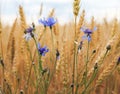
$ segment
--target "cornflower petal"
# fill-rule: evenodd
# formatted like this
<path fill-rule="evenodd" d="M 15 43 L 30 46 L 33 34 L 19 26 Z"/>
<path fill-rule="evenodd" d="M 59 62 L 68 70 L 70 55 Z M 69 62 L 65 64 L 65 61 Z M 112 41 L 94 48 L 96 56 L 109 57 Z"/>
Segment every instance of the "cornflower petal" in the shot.
<path fill-rule="evenodd" d="M 91 36 L 88 36 L 88 41 L 91 41 Z"/>
<path fill-rule="evenodd" d="M 52 17 L 48 17 L 50 18 L 44 19 L 46 18 L 38 20 L 39 22 L 40 23 L 44 25 L 45 26 L 47 26 L 52 27 L 57 21 Z"/>
<path fill-rule="evenodd" d="M 82 27 L 80 30 L 84 32 L 85 36 L 82 37 L 82 39 L 86 39 L 86 37 L 88 41 L 91 41 L 91 35 L 93 32 L 94 31 L 98 30 L 97 29 L 97 27 L 93 27 L 95 28 L 92 30 L 85 27 Z"/>
<path fill-rule="evenodd" d="M 93 31 L 96 31 L 97 29 L 97 27 L 95 27 L 94 26 Z"/>
<path fill-rule="evenodd" d="M 26 29 L 26 33 L 30 33 L 34 30 L 32 29 L 34 28 L 30 27 Z"/>
<path fill-rule="evenodd" d="M 23 36 L 24 37 L 26 41 L 28 41 L 32 38 L 30 33 L 28 33 Z"/>
<path fill-rule="evenodd" d="M 42 47 L 44 48 L 40 47 L 40 44 L 38 42 L 38 50 L 41 56 L 45 56 L 45 55 L 49 50 L 47 47 L 47 46 Z"/>

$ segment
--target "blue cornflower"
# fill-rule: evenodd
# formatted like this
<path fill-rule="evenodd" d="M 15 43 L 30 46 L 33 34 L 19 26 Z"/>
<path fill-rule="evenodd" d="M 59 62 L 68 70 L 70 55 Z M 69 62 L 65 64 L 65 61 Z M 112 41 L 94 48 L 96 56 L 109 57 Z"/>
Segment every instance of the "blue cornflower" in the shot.
<path fill-rule="evenodd" d="M 32 33 L 33 30 L 35 30 L 31 27 L 30 27 L 25 30 L 27 34 L 28 33 Z"/>
<path fill-rule="evenodd" d="M 26 29 L 24 33 L 26 34 L 22 37 L 24 37 L 26 41 L 28 41 L 33 37 L 35 36 L 36 37 L 35 33 L 33 32 L 35 29 L 34 25 L 33 27 L 30 27 Z"/>
<path fill-rule="evenodd" d="M 40 23 L 44 25 L 45 27 L 48 26 L 51 28 L 52 28 L 52 26 L 58 21 L 56 20 L 52 17 L 50 17 L 46 19 L 44 18 L 45 19 L 40 19 L 39 22 Z"/>
<path fill-rule="evenodd" d="M 44 18 L 42 19 L 37 20 L 39 21 L 39 23 L 43 24 L 45 28 L 47 25 L 47 20 Z"/>
<path fill-rule="evenodd" d="M 95 26 L 93 30 L 89 29 L 85 27 L 82 27 L 80 30 L 84 32 L 85 36 L 83 36 L 83 39 L 86 39 L 87 38 L 89 42 L 91 39 L 91 35 L 93 32 L 94 31 L 98 29 L 96 28 Z"/>
<path fill-rule="evenodd" d="M 30 33 L 26 33 L 23 37 L 24 37 L 26 41 L 29 41 L 32 37 Z"/>
<path fill-rule="evenodd" d="M 38 49 L 39 53 L 41 56 L 45 56 L 45 55 L 49 50 L 46 46 L 42 47 L 41 48 L 39 42 L 38 45 Z"/>

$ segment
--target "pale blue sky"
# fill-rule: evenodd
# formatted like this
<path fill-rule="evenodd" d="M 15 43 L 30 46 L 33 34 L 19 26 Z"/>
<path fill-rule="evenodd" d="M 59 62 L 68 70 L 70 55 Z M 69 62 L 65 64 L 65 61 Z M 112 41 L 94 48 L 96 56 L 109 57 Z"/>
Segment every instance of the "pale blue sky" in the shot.
<path fill-rule="evenodd" d="M 20 4 L 23 5 L 25 12 L 26 17 L 27 15 L 27 22 L 30 23 L 33 21 L 37 24 L 38 16 L 40 9 L 40 4 L 43 3 L 43 17 L 48 16 L 49 13 L 52 8 L 55 8 L 55 14 L 58 19 L 59 23 L 63 24 L 64 23 L 68 22 L 73 19 L 73 11 L 72 6 L 73 0 L 0 0 L 1 14 L 2 18 L 2 22 L 5 23 L 12 24 L 14 20 L 19 13 L 18 12 L 18 7 Z M 101 18 L 107 17 L 108 21 L 109 20 L 116 17 L 120 20 L 120 0 L 82 0 L 81 3 L 81 10 L 84 9 L 85 9 L 86 13 L 86 19 L 89 21 L 91 17 L 91 16 L 95 16 L 95 20 L 101 21 L 103 19 Z"/>

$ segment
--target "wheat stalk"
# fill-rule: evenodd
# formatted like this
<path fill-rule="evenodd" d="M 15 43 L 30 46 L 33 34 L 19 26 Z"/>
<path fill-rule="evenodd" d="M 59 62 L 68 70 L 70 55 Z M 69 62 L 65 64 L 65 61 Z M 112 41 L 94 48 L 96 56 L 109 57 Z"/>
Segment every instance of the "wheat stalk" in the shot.
<path fill-rule="evenodd" d="M 9 60 L 6 62 L 10 62 L 8 63 L 13 64 L 14 55 L 15 51 L 15 40 L 14 33 L 16 29 L 17 22 L 17 18 L 16 18 L 12 27 L 9 38 L 8 41 L 9 39 L 7 46 L 7 53 L 6 60 Z"/>

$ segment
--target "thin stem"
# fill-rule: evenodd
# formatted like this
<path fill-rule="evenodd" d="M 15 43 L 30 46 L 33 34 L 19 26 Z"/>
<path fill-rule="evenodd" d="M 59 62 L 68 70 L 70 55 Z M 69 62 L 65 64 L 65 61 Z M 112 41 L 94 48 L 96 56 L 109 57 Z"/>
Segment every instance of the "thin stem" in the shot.
<path fill-rule="evenodd" d="M 76 81 L 76 89 L 75 94 L 79 93 L 78 92 L 78 87 L 79 89 L 78 82 L 79 78 L 78 80 L 79 76 L 78 71 L 78 64 L 77 66 L 78 62 L 78 52 L 77 50 L 76 61 L 76 78 L 77 76 Z"/>
<path fill-rule="evenodd" d="M 51 34 L 52 44 L 53 50 L 54 48 L 54 41 L 52 29 L 49 30 L 51 30 Z"/>
<path fill-rule="evenodd" d="M 84 94 L 85 94 L 87 90 L 87 89 L 92 82 L 95 78 L 96 77 L 100 67 L 99 67 L 95 70 L 94 68 L 93 76 L 92 74 L 90 81 L 89 79 L 88 85 L 86 82 L 86 86 L 83 92 L 81 93 Z M 103 63 L 106 56 L 108 52 L 108 50 L 106 50 L 106 51 L 101 62 L 101 65 Z M 116 69 L 116 66 L 115 67 Z"/>
<path fill-rule="evenodd" d="M 44 38 L 44 36 L 46 32 L 46 27 L 45 27 L 41 35 L 41 37 L 39 37 L 38 41 L 40 41 L 43 36 Z"/>
<path fill-rule="evenodd" d="M 1 36 L 2 32 L 1 31 L 0 36 L 1 44 L 0 42 L 1 46 L 1 57 L 4 61 L 3 49 L 2 44 L 2 34 Z"/>
<path fill-rule="evenodd" d="M 97 72 L 98 69 L 94 69 L 93 76 L 92 74 L 91 78 L 86 86 L 86 87 L 83 92 L 82 94 L 85 94 L 87 90 L 87 89 L 94 79 L 95 79 Z"/>
<path fill-rule="evenodd" d="M 51 82 L 56 70 L 57 58 L 56 59 L 54 65 L 54 67 L 51 75 L 48 83 L 47 88 L 47 90 Z"/>
<path fill-rule="evenodd" d="M 72 80 L 72 85 L 73 83 L 72 90 L 72 94 L 74 94 L 74 86 L 75 80 L 74 82 L 75 78 L 75 70 L 76 58 L 76 47 L 77 47 L 76 43 L 74 43 L 74 56 L 73 67 Z M 76 23 L 77 17 L 75 15 L 75 40 L 76 42 Z"/>
<path fill-rule="evenodd" d="M 17 78 L 17 86 L 16 87 L 15 94 L 17 94 L 17 91 L 19 87 L 19 79 Z M 15 76 L 17 77 L 17 75 Z"/>
<path fill-rule="evenodd" d="M 39 63 L 39 75 L 38 76 L 40 77 L 41 74 L 43 69 L 42 66 L 41 56 L 38 50 L 38 45 L 37 45 L 37 42 L 36 39 L 33 36 L 34 42 L 35 42 L 36 48 L 38 53 L 38 63 Z M 36 79 L 36 84 L 38 84 L 36 85 L 36 89 L 37 91 L 36 91 L 36 94 L 38 94 L 38 88 L 39 88 L 39 81 L 38 81 L 39 79 L 38 78 Z M 34 68 L 36 70 L 36 67 L 34 66 Z M 37 72 L 37 71 L 36 71 Z M 37 76 L 36 77 L 37 77 Z"/>
<path fill-rule="evenodd" d="M 87 49 L 87 53 L 85 66 L 85 89 L 87 85 L 87 71 L 88 73 L 87 67 L 89 60 L 89 42 L 88 40 Z"/>
<path fill-rule="evenodd" d="M 38 54 L 38 58 L 39 66 L 39 70 L 40 72 L 44 69 L 42 67 L 41 56 L 38 50 L 38 47 L 36 39 L 33 37 L 33 38 L 35 42 Z"/>
<path fill-rule="evenodd" d="M 0 42 L 1 50 L 1 60 L 4 61 L 3 49 L 2 44 L 2 34 L 1 36 L 2 32 L 0 32 L 0 38 L 1 42 L 0 40 L 1 44 Z M 3 92 L 4 90 L 4 65 L 3 67 L 3 78 L 2 76 L 3 80 L 2 82 Z"/>
<path fill-rule="evenodd" d="M 52 55 L 54 61 L 54 49 L 55 51 L 54 46 L 54 40 L 52 28 L 50 28 L 51 32 L 51 36 L 52 48 Z"/>

